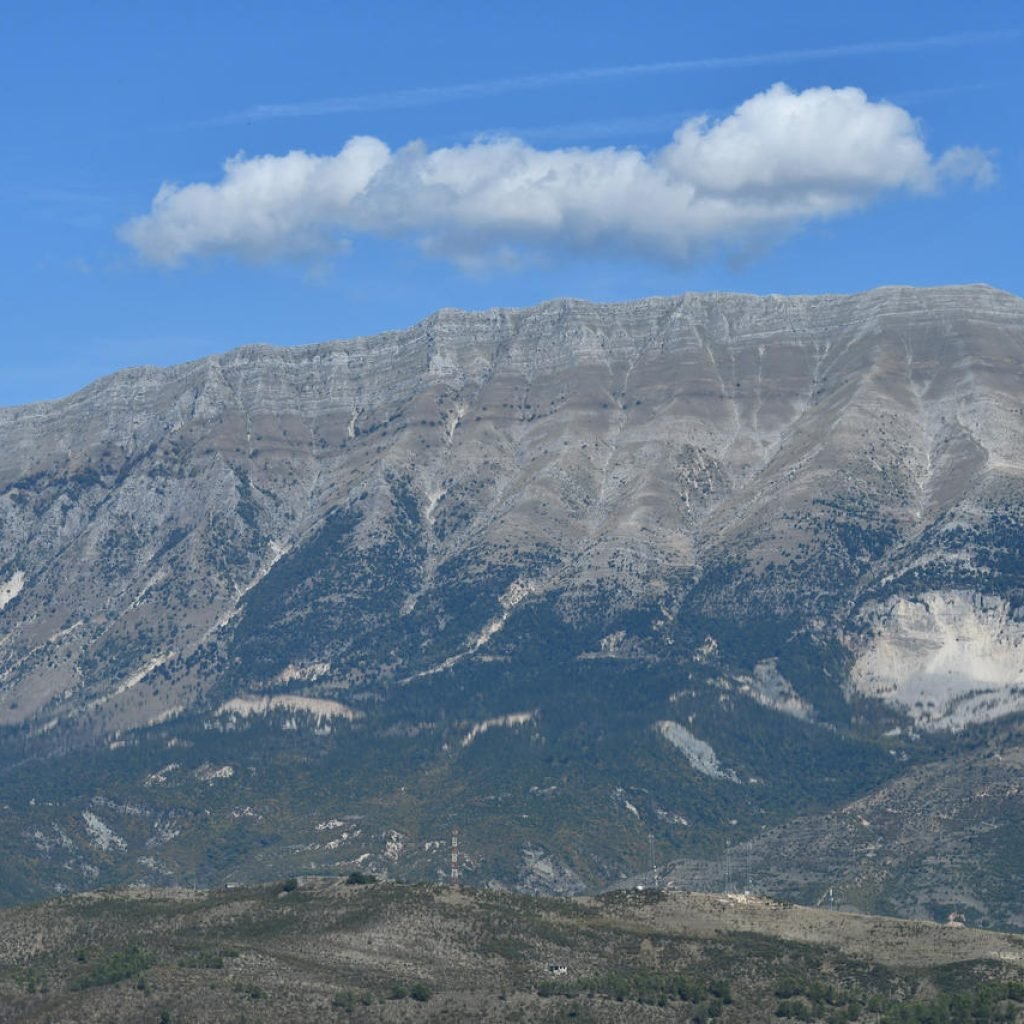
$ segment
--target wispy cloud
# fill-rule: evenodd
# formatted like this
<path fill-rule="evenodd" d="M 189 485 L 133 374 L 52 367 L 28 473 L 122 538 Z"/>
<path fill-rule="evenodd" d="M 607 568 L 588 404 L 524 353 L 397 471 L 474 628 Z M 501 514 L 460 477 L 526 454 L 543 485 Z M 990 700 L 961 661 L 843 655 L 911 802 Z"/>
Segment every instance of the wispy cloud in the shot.
<path fill-rule="evenodd" d="M 14 183 L 9 185 L 0 181 L 0 200 L 10 200 L 23 204 L 41 204 L 58 206 L 89 205 L 109 204 L 113 198 L 89 188 L 59 185 L 31 184 Z"/>
<path fill-rule="evenodd" d="M 331 253 L 358 235 L 413 238 L 428 252 L 467 267 L 510 263 L 526 254 L 558 251 L 635 253 L 672 263 L 689 262 L 720 246 L 735 252 L 751 251 L 810 222 L 832 218 L 865 207 L 886 190 L 935 191 L 943 180 L 969 179 L 982 186 L 995 176 L 989 156 L 975 148 L 955 147 L 936 157 L 929 153 L 916 120 L 898 105 L 870 100 L 861 89 L 820 87 L 797 93 L 780 83 L 744 102 L 721 121 L 699 116 L 685 121 L 663 147 L 647 154 L 631 147 L 541 149 L 513 137 L 477 139 L 468 144 L 431 149 L 418 140 L 393 150 L 377 137 L 352 137 L 337 154 L 319 155 L 297 150 L 282 156 L 238 156 L 226 162 L 221 182 L 161 186 L 148 212 L 125 225 L 121 236 L 149 261 L 173 266 L 191 257 L 222 252 L 254 260 Z"/>
<path fill-rule="evenodd" d="M 901 40 L 887 40 L 813 48 L 776 51 L 764 53 L 577 69 L 433 87 L 425 87 L 297 102 L 260 104 L 218 119 L 217 123 L 310 117 L 334 114 L 423 107 L 458 101 L 612 79 L 832 60 L 839 58 L 905 53 L 936 49 L 947 49 L 995 43 L 1018 37 L 1017 30 L 981 30 Z"/>

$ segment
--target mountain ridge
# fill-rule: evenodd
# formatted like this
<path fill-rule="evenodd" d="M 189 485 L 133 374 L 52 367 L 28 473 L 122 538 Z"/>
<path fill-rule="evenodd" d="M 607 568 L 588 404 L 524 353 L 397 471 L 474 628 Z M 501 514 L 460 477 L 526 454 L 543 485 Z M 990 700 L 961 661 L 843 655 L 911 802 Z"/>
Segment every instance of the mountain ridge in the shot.
<path fill-rule="evenodd" d="M 157 843 L 174 878 L 209 835 L 192 819 L 190 839 L 168 843 L 123 822 L 125 854 L 98 868 L 88 828 L 44 815 L 29 800 L 33 757 L 89 758 L 77 796 L 46 777 L 33 781 L 92 828 L 114 797 L 162 818 L 172 794 L 199 802 L 210 785 L 239 795 L 225 814 L 241 814 L 326 770 L 349 772 L 364 796 L 337 795 L 380 832 L 430 840 L 427 820 L 450 820 L 461 792 L 479 826 L 497 834 L 502 799 L 528 820 L 509 849 L 480 852 L 500 884 L 577 891 L 632 874 L 653 832 L 667 855 L 705 857 L 739 820 L 747 831 L 851 803 L 914 765 L 961 757 L 971 742 L 1006 743 L 1024 703 L 1024 300 L 984 285 L 808 297 L 688 294 L 613 305 L 559 299 L 527 310 L 440 311 L 407 331 L 291 349 L 252 346 L 170 368 L 123 371 L 63 400 L 0 413 L 0 762 L 9 762 L 8 785 L 25 796 L 13 862 L 26 864 L 33 844 L 72 844 L 102 877 L 160 879 L 132 843 Z M 252 878 L 297 856 L 282 834 L 264 855 L 224 819 L 225 858 Z M 313 839 L 317 868 L 384 854 L 354 838 L 335 848 Z M 598 849 L 583 851 L 578 838 L 611 808 L 623 817 Z M 288 812 L 299 832 L 327 819 L 303 800 Z M 206 753 L 180 774 L 162 774 L 181 748 Z M 552 814 L 566 800 L 572 835 L 552 833 Z M 270 770 L 246 743 L 274 751 Z"/>
<path fill-rule="evenodd" d="M 220 364 L 254 354 L 294 355 L 297 359 L 326 349 L 371 343 L 378 340 L 417 334 L 447 320 L 460 321 L 520 317 L 552 309 L 563 310 L 575 308 L 599 311 L 649 307 L 682 302 L 687 299 L 708 300 L 742 300 L 763 304 L 775 302 L 812 304 L 839 300 L 847 302 L 874 297 L 908 294 L 935 296 L 941 293 L 987 293 L 993 297 L 1024 301 L 1013 293 L 981 282 L 972 284 L 925 286 L 888 285 L 853 293 L 789 294 L 784 293 L 700 292 L 685 292 L 670 296 L 652 296 L 633 300 L 604 302 L 566 297 L 546 300 L 528 307 L 497 306 L 479 310 L 468 310 L 458 307 L 442 307 L 408 327 L 345 338 L 335 338 L 316 342 L 288 345 L 254 342 L 230 348 L 223 352 L 169 365 L 145 364 L 124 368 L 98 378 L 66 396 L 0 407 L 0 417 L 21 418 L 33 411 L 65 406 L 116 382 L 136 383 L 140 379 L 151 376 L 172 375 L 210 364 Z"/>

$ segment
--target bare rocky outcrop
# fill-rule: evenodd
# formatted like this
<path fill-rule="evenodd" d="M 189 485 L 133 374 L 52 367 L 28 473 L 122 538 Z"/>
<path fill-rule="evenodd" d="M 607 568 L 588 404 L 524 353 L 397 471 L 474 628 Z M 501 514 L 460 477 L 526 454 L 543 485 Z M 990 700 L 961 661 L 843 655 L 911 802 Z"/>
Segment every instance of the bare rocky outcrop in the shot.
<path fill-rule="evenodd" d="M 926 728 L 956 727 L 1005 715 L 1024 707 L 1024 618 L 1002 597 L 953 590 L 942 592 L 928 592 L 912 598 L 895 597 L 880 605 L 868 605 L 863 611 L 872 632 L 854 667 L 851 684 L 861 693 L 882 698 L 906 708 L 917 724 Z"/>

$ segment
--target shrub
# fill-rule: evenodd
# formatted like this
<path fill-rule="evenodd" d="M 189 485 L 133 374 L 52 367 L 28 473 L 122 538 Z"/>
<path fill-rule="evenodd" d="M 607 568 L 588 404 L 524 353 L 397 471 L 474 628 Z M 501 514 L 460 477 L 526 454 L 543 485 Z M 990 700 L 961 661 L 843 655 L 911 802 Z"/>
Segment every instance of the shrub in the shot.
<path fill-rule="evenodd" d="M 378 881 L 377 876 L 357 871 L 353 871 L 346 877 L 345 884 L 350 885 L 358 885 L 373 884 Z"/>
<path fill-rule="evenodd" d="M 154 964 L 154 958 L 137 947 L 112 953 L 92 963 L 89 970 L 70 981 L 68 987 L 71 991 L 81 991 L 89 988 L 115 984 L 123 980 L 137 976 Z"/>
<path fill-rule="evenodd" d="M 355 1008 L 356 1002 L 355 995 L 350 991 L 344 991 L 336 993 L 333 997 L 331 1004 L 333 1008 L 342 1009 L 350 1012 Z"/>
<path fill-rule="evenodd" d="M 429 986 L 422 982 L 417 982 L 410 987 L 409 994 L 412 999 L 419 1002 L 428 1002 L 432 995 L 432 992 Z"/>

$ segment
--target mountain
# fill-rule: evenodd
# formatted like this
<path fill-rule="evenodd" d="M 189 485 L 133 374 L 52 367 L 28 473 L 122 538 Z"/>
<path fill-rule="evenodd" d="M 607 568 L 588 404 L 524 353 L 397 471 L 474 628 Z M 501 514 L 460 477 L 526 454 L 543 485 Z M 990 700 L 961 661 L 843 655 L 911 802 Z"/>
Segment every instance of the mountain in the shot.
<path fill-rule="evenodd" d="M 106 882 L 252 879 L 365 865 L 405 877 L 438 877 L 451 825 L 461 824 L 470 878 L 537 892 L 574 892 L 631 877 L 655 862 L 718 865 L 728 842 L 764 852 L 762 876 L 789 897 L 809 898 L 831 879 L 813 845 L 776 843 L 779 828 L 803 821 L 856 858 L 840 827 L 860 801 L 884 800 L 925 773 L 970 808 L 978 758 L 1015 760 L 1024 686 L 1024 300 L 979 286 L 807 297 L 690 294 L 608 306 L 561 300 L 526 310 L 442 311 L 407 331 L 295 349 L 250 348 L 176 367 L 119 372 L 62 401 L 0 411 L 0 846 L 0 883 L 11 900 Z M 977 824 L 951 814 L 945 827 L 941 893 L 895 867 L 873 886 L 848 883 L 849 904 L 1024 927 L 1024 905 L 1003 858 L 972 858 Z M 1020 836 L 1019 815 L 996 815 L 984 839 L 1010 851 Z"/>
<path fill-rule="evenodd" d="M 1024 1013 L 1024 946 L 1019 936 L 794 907 L 749 897 L 649 892 L 557 900 L 480 890 L 386 884 L 348 885 L 338 880 L 308 878 L 227 890 L 124 890 L 70 897 L 41 905 L 0 911 L 0 1022 L 74 1024 L 90 1021 L 305 1022 L 318 1019 L 364 1021 L 642 1022 L 719 1020 L 724 1024 L 788 1020 L 899 1024 L 906 1021 L 1019 1021 Z"/>

